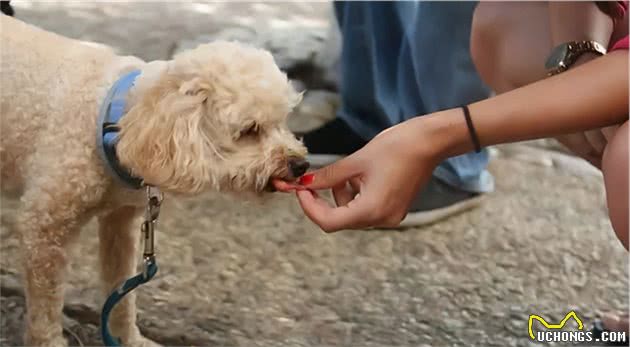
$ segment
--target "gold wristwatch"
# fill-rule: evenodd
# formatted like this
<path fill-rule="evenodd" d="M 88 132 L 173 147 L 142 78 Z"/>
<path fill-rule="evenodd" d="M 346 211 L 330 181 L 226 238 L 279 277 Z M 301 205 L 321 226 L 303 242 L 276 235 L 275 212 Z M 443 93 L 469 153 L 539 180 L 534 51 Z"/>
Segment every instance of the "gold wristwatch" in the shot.
<path fill-rule="evenodd" d="M 549 76 L 551 76 L 567 70 L 572 65 L 573 65 L 580 56 L 585 53 L 593 53 L 601 56 L 602 55 L 606 54 L 606 48 L 600 44 L 594 41 L 573 41 L 561 44 L 554 48 L 551 53 L 545 64 L 545 67 Z"/>

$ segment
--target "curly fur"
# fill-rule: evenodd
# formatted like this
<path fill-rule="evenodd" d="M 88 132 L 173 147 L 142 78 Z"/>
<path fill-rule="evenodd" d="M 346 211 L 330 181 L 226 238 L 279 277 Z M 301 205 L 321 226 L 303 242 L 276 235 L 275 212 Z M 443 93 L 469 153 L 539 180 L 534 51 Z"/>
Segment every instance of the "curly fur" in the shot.
<path fill-rule="evenodd" d="M 97 152 L 95 135 L 97 114 L 101 102 L 113 82 L 132 69 L 143 70 L 129 94 L 127 113 L 121 122 L 117 154 L 123 166 L 149 183 L 168 193 L 191 194 L 207 191 L 246 193 L 263 191 L 272 177 L 293 178 L 288 166 L 291 160 L 304 158 L 307 150 L 287 129 L 286 119 L 291 110 L 302 98 L 295 92 L 268 52 L 230 42 L 214 42 L 180 54 L 170 61 L 145 62 L 135 57 L 117 55 L 108 47 L 65 38 L 3 15 L 0 19 L 1 40 L 0 169 L 3 192 L 11 192 L 22 197 L 16 225 L 22 238 L 27 305 L 25 345 L 66 345 L 62 333 L 63 279 L 68 256 L 67 249 L 84 224 L 95 216 L 99 222 L 101 271 L 104 291 L 109 292 L 121 281 L 135 272 L 135 254 L 138 242 L 135 218 L 143 202 L 143 192 L 126 189 L 109 177 Z M 127 345 L 149 345 L 153 343 L 141 336 L 135 324 L 135 298 L 131 294 L 113 313 L 111 323 L 113 332 Z"/>

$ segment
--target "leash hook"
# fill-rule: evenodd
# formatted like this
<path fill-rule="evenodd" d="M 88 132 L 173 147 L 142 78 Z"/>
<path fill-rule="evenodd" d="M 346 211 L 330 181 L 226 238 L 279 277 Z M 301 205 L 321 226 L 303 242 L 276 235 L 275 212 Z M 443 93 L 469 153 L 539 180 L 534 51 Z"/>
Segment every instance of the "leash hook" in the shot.
<path fill-rule="evenodd" d="M 103 306 L 101 316 L 101 335 L 105 346 L 121 346 L 120 340 L 112 336 L 109 330 L 108 324 L 109 316 L 114 307 L 124 298 L 124 296 L 139 286 L 149 281 L 154 277 L 158 270 L 157 263 L 155 257 L 155 239 L 154 234 L 160 212 L 160 207 L 163 201 L 163 194 L 156 188 L 147 185 L 147 203 L 144 220 L 141 226 L 141 231 L 144 240 L 143 263 L 142 273 L 128 279 L 115 289 L 109 296 Z"/>

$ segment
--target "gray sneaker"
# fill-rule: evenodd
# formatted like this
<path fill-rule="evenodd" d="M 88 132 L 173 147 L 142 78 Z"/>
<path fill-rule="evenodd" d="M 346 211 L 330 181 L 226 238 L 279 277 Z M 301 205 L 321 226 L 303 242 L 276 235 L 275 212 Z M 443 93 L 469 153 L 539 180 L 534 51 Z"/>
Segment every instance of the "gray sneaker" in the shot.
<path fill-rule="evenodd" d="M 433 176 L 423 189 L 417 195 L 410 207 L 407 215 L 400 224 L 398 228 L 416 227 L 431 224 L 452 216 L 463 212 L 478 206 L 485 200 L 485 195 L 480 193 L 473 193 L 461 190 L 451 186 L 443 182 L 439 179 Z"/>

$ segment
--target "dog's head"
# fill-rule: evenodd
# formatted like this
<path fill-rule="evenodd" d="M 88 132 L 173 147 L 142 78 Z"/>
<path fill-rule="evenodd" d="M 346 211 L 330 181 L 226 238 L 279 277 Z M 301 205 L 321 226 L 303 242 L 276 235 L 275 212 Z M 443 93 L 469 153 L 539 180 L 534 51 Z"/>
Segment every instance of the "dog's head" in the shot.
<path fill-rule="evenodd" d="M 262 192 L 273 178 L 292 180 L 302 175 L 309 165 L 305 162 L 306 148 L 289 130 L 285 122 L 292 108 L 300 102 L 301 94 L 296 93 L 284 73 L 279 70 L 272 57 L 267 51 L 229 42 L 213 42 L 179 54 L 168 64 L 168 68 L 146 91 L 139 95 L 120 124 L 121 128 L 117 152 L 121 164 L 148 183 L 168 191 L 180 193 L 195 193 L 208 190 L 239 192 Z"/>

